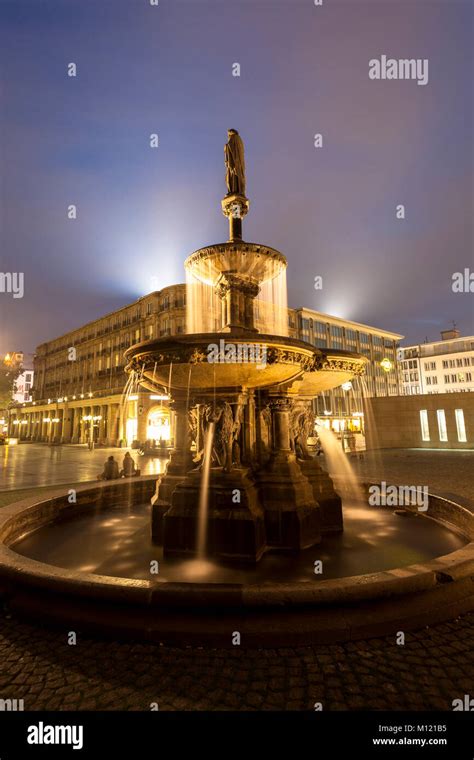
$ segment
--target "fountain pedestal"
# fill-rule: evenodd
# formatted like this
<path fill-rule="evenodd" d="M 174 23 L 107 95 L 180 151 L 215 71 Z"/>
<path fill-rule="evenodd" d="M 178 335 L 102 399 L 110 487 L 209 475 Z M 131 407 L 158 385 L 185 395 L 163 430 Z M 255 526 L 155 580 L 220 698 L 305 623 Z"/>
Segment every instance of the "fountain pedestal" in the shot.
<path fill-rule="evenodd" d="M 321 539 L 321 518 L 319 506 L 314 497 L 312 487 L 300 468 L 290 442 L 290 416 L 292 408 L 292 400 L 284 395 L 271 397 L 268 404 L 271 413 L 272 429 L 272 449 L 269 461 L 257 475 L 261 502 L 264 508 L 267 543 L 269 547 L 290 551 L 297 551 L 319 543 Z"/>
<path fill-rule="evenodd" d="M 190 449 L 188 423 L 187 398 L 178 396 L 170 402 L 170 408 L 174 413 L 174 444 L 165 473 L 158 482 L 156 494 L 152 501 L 152 514 L 151 523 L 152 540 L 161 543 L 163 539 L 163 516 L 169 509 L 171 505 L 171 497 L 178 484 L 186 477 L 186 473 L 193 465 Z"/>
<path fill-rule="evenodd" d="M 299 465 L 303 474 L 308 480 L 312 488 L 314 499 L 319 504 L 321 519 L 321 533 L 343 532 L 343 523 L 342 502 L 341 498 L 336 492 L 332 481 L 329 475 L 324 471 L 315 459 L 310 460 L 299 460 Z"/>
<path fill-rule="evenodd" d="M 235 468 L 228 474 L 220 468 L 211 468 L 208 501 L 207 539 L 206 556 L 237 562 L 255 563 L 260 559 L 265 549 L 265 527 L 263 511 L 259 502 L 257 488 L 248 468 Z M 165 556 L 195 556 L 202 470 L 197 469 L 188 473 L 185 479 L 176 486 L 171 498 L 171 505 L 163 517 L 163 543 Z"/>

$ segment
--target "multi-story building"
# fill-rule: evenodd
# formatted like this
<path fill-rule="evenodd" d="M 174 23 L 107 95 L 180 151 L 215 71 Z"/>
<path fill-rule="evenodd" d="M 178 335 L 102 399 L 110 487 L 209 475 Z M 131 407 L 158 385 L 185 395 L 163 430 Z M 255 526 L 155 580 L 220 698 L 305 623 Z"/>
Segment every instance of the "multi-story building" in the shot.
<path fill-rule="evenodd" d="M 363 398 L 368 397 L 395 396 L 400 393 L 399 379 L 397 369 L 397 353 L 402 335 L 304 308 L 290 310 L 289 319 L 289 333 L 317 347 L 342 349 L 359 353 L 369 358 L 365 375 L 339 387 L 321 394 L 314 402 L 315 410 L 325 425 L 338 433 L 349 431 L 356 433 L 363 432 Z"/>
<path fill-rule="evenodd" d="M 474 336 L 462 338 L 457 330 L 453 329 L 441 332 L 441 341 L 427 343 L 400 348 L 399 355 L 400 381 L 403 395 L 436 394 L 468 391 L 474 391 Z"/>
<path fill-rule="evenodd" d="M 34 378 L 34 372 L 33 368 L 27 368 L 23 367 L 21 372 L 15 380 L 14 383 L 14 388 L 12 396 L 14 402 L 28 402 L 32 401 L 32 395 L 31 391 L 33 386 Z"/>
<path fill-rule="evenodd" d="M 185 285 L 176 285 L 151 293 L 135 302 L 55 339 L 38 346 L 34 362 L 35 374 L 33 401 L 10 410 L 9 435 L 24 440 L 75 443 L 101 443 L 114 446 L 150 439 L 170 439 L 169 413 L 163 398 L 146 392 L 139 388 L 128 388 L 125 400 L 124 391 L 127 378 L 124 371 L 124 352 L 129 346 L 144 340 L 185 332 Z"/>
<path fill-rule="evenodd" d="M 186 285 L 176 285 L 149 294 L 136 302 L 39 346 L 35 358 L 34 401 L 16 406 L 10 410 L 10 435 L 25 440 L 74 443 L 92 442 L 113 445 L 131 444 L 135 440 L 170 440 L 172 428 L 166 395 L 152 394 L 140 388 L 126 388 L 123 353 L 128 347 L 144 340 L 185 332 Z M 339 348 L 359 352 L 369 358 L 366 377 L 326 393 L 316 400 L 315 409 L 326 425 L 338 432 L 363 430 L 362 395 L 377 396 L 399 394 L 396 354 L 401 335 L 306 309 L 288 309 L 288 330 L 290 337 L 300 338 L 317 347 Z"/>

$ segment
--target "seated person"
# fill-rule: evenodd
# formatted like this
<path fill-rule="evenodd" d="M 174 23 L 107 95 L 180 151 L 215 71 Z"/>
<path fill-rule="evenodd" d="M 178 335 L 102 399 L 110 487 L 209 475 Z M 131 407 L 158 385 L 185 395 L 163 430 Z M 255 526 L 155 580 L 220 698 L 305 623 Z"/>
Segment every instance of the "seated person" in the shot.
<path fill-rule="evenodd" d="M 135 468 L 135 463 L 129 452 L 126 452 L 123 461 L 123 467 L 120 473 L 121 477 L 131 477 L 139 474 L 139 471 Z"/>
<path fill-rule="evenodd" d="M 102 474 L 98 476 L 98 479 L 104 480 L 108 480 L 115 479 L 120 477 L 119 472 L 118 464 L 115 460 L 111 454 L 108 458 L 104 465 L 104 468 Z"/>

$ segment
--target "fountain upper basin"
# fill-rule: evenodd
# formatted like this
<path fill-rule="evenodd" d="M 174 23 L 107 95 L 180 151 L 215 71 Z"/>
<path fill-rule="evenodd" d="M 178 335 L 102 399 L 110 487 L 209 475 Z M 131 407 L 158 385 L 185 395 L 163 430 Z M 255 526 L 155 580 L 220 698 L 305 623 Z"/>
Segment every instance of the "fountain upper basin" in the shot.
<path fill-rule="evenodd" d="M 139 372 L 141 385 L 153 391 L 162 386 L 184 390 L 190 387 L 194 390 L 235 389 L 250 389 L 296 383 L 295 389 L 299 395 L 315 396 L 320 392 L 338 386 L 363 372 L 368 359 L 356 353 L 329 349 L 319 349 L 305 342 L 294 339 L 261 334 L 239 333 L 216 333 L 188 334 L 178 337 L 169 337 L 143 342 L 128 349 L 125 354 L 127 361 L 126 372 Z M 234 346 L 236 354 L 233 359 L 227 352 L 229 345 Z M 221 346 L 225 346 L 218 360 L 215 360 L 215 351 Z M 213 357 L 211 346 L 215 346 Z"/>

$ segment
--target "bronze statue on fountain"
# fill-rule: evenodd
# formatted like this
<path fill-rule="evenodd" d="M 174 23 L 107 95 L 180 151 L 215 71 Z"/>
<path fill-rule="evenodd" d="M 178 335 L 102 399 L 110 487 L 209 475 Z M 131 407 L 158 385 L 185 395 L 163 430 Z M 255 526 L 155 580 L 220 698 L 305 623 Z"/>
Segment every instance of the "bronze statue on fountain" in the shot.
<path fill-rule="evenodd" d="M 245 166 L 243 142 L 235 130 L 229 130 L 229 139 L 225 148 L 227 193 L 222 202 L 222 211 L 229 220 L 229 241 L 196 250 L 185 262 L 187 281 L 187 334 L 136 344 L 126 352 L 128 372 L 139 372 L 142 385 L 154 392 L 165 387 L 169 389 L 174 421 L 174 448 L 165 474 L 158 484 L 157 497 L 152 508 L 152 534 L 155 541 L 163 542 L 165 556 L 194 556 L 205 444 L 211 421 L 214 433 L 208 494 L 208 555 L 233 562 L 257 562 L 265 551 L 298 551 L 320 542 L 324 532 L 343 530 L 341 503 L 329 477 L 311 455 L 306 442 L 314 429 L 312 398 L 364 372 L 366 359 L 360 355 L 334 349 L 319 349 L 305 342 L 287 337 L 287 311 L 279 315 L 286 301 L 286 259 L 281 253 L 267 246 L 242 241 L 242 221 L 250 208 L 245 192 Z M 269 293 L 278 294 L 276 301 L 264 301 Z"/>

